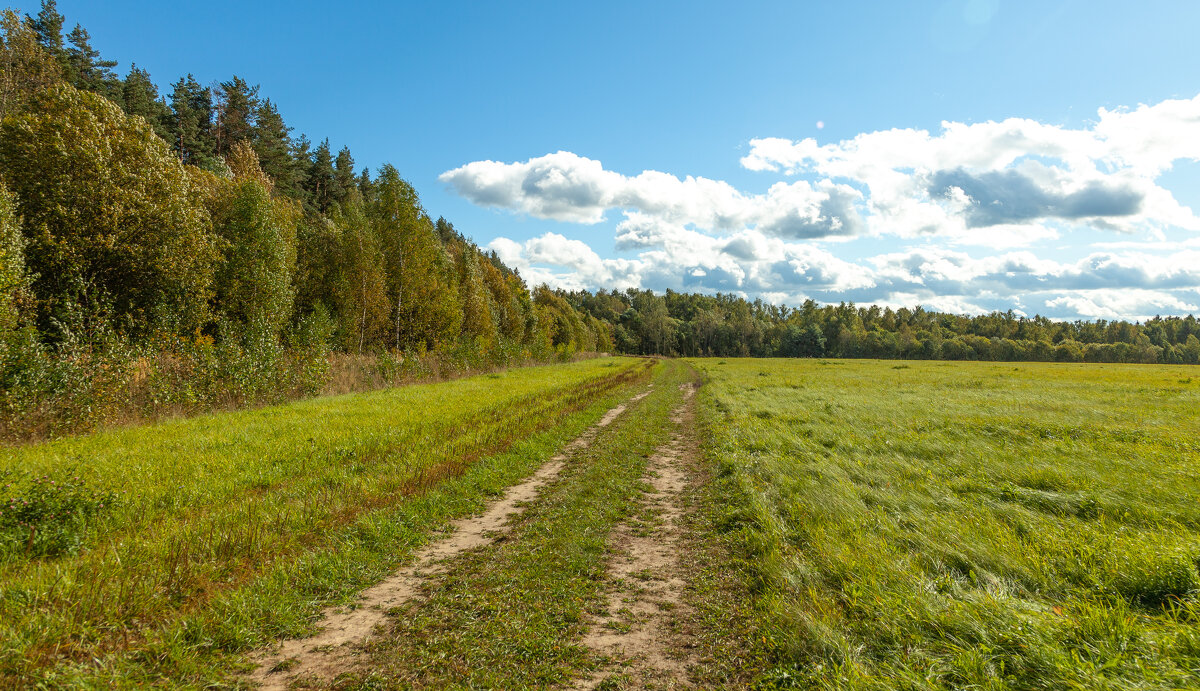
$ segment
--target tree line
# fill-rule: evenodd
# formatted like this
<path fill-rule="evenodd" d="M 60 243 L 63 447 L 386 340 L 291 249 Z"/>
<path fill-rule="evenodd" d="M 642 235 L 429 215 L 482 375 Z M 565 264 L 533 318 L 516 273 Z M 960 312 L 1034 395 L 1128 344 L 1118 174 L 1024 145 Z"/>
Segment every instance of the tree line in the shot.
<path fill-rule="evenodd" d="M 275 104 L 238 75 L 207 87 L 188 74 L 161 96 L 147 72 L 133 65 L 123 79 L 91 45 L 88 31 L 77 25 L 64 35 L 65 20 L 52 0 L 44 0 L 37 15 L 0 14 L 0 403 L 10 418 L 85 388 L 104 398 L 93 381 L 119 369 L 112 386 L 126 390 L 131 379 L 162 378 L 156 397 L 179 398 L 171 384 L 193 392 L 201 379 L 210 399 L 230 387 L 255 395 L 300 386 L 330 349 L 355 354 L 391 353 L 393 362 L 438 353 L 445 360 L 500 364 L 612 349 L 608 328 L 543 286 L 530 289 L 518 273 L 459 233 L 449 221 L 429 215 L 412 185 L 392 165 L 358 170 L 347 147 L 333 155 L 328 138 L 313 146 L 306 136 L 294 137 Z"/>
<path fill-rule="evenodd" d="M 708 295 L 668 292 L 664 295 L 632 289 L 626 291 L 561 293 L 568 302 L 611 327 L 616 350 L 627 353 L 696 356 L 815 357 L 914 359 L 1200 364 L 1200 325 L 1194 317 L 1156 317 L 1140 324 L 1122 320 L 1056 321 L 1038 316 L 1030 318 L 1010 311 L 971 316 L 928 311 L 920 307 L 894 309 L 850 304 L 820 305 L 809 299 L 796 309 L 726 294 Z"/>
<path fill-rule="evenodd" d="M 170 96 L 160 96 L 148 72 L 133 65 L 123 80 L 90 44 L 90 34 L 78 24 L 64 37 L 65 18 L 46 0 L 37 16 L 4 16 L 6 63 L 14 93 L 4 102 L 0 170 L 23 237 L 30 301 L 40 335 L 56 343 L 68 338 L 68 332 L 113 326 L 128 334 L 256 331 L 280 335 L 311 317 L 329 321 L 338 346 L 345 350 L 431 348 L 466 337 L 487 350 L 505 344 L 590 350 L 606 346 L 604 328 L 582 315 L 562 314 L 569 306 L 551 295 L 531 294 L 518 274 L 424 210 L 415 189 L 390 165 L 376 172 L 357 170 L 348 147 L 333 155 L 327 138 L 314 147 L 304 135 L 294 138 L 275 105 L 241 77 L 202 87 L 190 73 L 173 84 Z"/>

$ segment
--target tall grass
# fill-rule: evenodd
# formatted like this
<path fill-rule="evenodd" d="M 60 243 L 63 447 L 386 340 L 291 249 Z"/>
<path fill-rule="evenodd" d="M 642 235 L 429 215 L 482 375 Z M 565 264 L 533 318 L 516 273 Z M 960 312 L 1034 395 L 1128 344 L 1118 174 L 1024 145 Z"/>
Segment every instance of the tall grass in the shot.
<path fill-rule="evenodd" d="M 533 347 L 504 340 L 487 346 L 471 341 L 444 344 L 432 350 L 404 352 L 385 351 L 356 355 L 329 351 L 323 337 L 292 338 L 285 345 L 272 335 L 262 336 L 252 332 L 216 341 L 202 334 L 193 339 L 166 335 L 137 344 L 113 334 L 102 334 L 82 343 L 65 343 L 53 348 L 40 343 L 31 329 L 0 333 L 0 442 L 21 443 L 208 412 L 275 404 L 321 394 L 334 395 L 430 381 L 439 381 L 520 366 L 573 361 L 596 355 L 561 348 Z"/>
<path fill-rule="evenodd" d="M 710 383 L 702 391 L 710 453 L 720 462 L 725 482 L 744 499 L 724 517 L 724 529 L 737 535 L 756 566 L 759 604 L 770 620 L 777 667 L 763 680 L 764 686 L 862 689 L 925 688 L 1176 688 L 1200 685 L 1200 473 L 1200 384 L 1183 367 L 1155 366 L 814 361 L 698 360 Z"/>
<path fill-rule="evenodd" d="M 28 526 L 16 526 L 14 539 L 0 541 L 0 684 L 54 680 L 59 669 L 101 664 L 162 668 L 150 651 L 171 649 L 175 674 L 188 658 L 186 650 L 237 650 L 252 643 L 262 625 L 234 625 L 269 614 L 228 606 L 227 595 L 259 583 L 264 575 L 353 543 L 375 513 L 389 511 L 465 472 L 479 459 L 497 454 L 521 440 L 554 428 L 628 384 L 645 378 L 652 363 L 609 358 L 551 367 L 533 367 L 452 382 L 309 400 L 284 406 L 199 417 L 0 451 L 0 471 L 14 477 L 0 498 L 28 500 L 35 479 L 66 478 L 113 497 L 76 525 L 71 546 L 52 552 L 28 550 L 21 540 Z M 279 597 L 292 597 L 305 580 L 274 584 Z M 219 625 L 201 615 L 222 603 L 223 616 L 235 619 Z M 339 582 L 355 578 L 353 573 L 331 578 Z"/>

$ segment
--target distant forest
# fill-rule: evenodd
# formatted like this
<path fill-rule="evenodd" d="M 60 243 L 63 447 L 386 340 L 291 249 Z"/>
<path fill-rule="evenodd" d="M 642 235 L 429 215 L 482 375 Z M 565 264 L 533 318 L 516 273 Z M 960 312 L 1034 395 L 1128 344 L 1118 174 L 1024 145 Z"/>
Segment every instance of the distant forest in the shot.
<path fill-rule="evenodd" d="M 850 304 L 820 305 L 809 299 L 796 309 L 733 296 L 666 293 L 663 297 L 644 290 L 606 293 L 559 292 L 570 304 L 609 325 L 616 349 L 624 353 L 698 356 L 810 357 L 1189 364 L 1200 364 L 1200 325 L 1194 316 L 1155 318 L 1138 325 L 1127 321 L 1055 321 L 1042 317 L 1026 318 L 1010 311 L 971 316 L 926 311 L 922 307 L 894 309 Z"/>
<path fill-rule="evenodd" d="M 95 410 L 190 408 L 293 396 L 319 390 L 329 378 L 330 352 L 380 358 L 380 368 L 493 366 L 601 351 L 674 355 L 919 358 L 1188 363 L 1200 362 L 1200 329 L 1192 317 L 1130 322 L 1058 322 L 1003 313 L 971 317 L 923 311 L 804 304 L 795 310 L 729 295 L 654 294 L 644 291 L 586 293 L 527 286 L 519 274 L 423 207 L 416 191 L 391 164 L 374 171 L 357 168 L 352 151 L 294 133 L 270 98 L 241 76 L 205 86 L 189 73 L 160 94 L 149 73 L 132 63 L 123 78 L 93 46 L 86 28 L 68 25 L 52 0 L 45 0 L 35 17 L 6 9 L 0 17 L 0 414 L 7 428 L 44 424 L 65 409 L 95 420 Z"/>

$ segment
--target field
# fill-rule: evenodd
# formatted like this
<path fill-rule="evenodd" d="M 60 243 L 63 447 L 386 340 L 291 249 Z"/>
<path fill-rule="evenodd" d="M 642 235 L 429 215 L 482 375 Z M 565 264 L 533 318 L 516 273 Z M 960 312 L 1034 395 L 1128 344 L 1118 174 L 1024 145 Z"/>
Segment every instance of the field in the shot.
<path fill-rule="evenodd" d="M 1200 375 L 1179 367 L 862 361 L 763 361 L 695 360 L 708 382 L 703 390 L 709 453 L 721 466 L 729 492 L 743 497 L 726 512 L 725 527 L 740 532 L 759 580 L 758 603 L 768 618 L 773 657 L 781 663 L 767 675 L 780 685 L 827 688 L 1177 688 L 1200 684 Z"/>
<path fill-rule="evenodd" d="M 603 359 L 563 366 L 530 368 L 454 382 L 314 400 L 272 408 L 204 417 L 3 451 L 0 472 L 7 473 L 0 558 L 0 678 L 67 685 L 167 678 L 207 679 L 216 657 L 302 630 L 314 607 L 350 594 L 387 573 L 434 529 L 453 517 L 476 510 L 486 498 L 535 467 L 555 447 L 602 413 L 615 393 L 648 376 L 644 361 Z M 31 499 L 34 511 L 20 504 Z"/>
<path fill-rule="evenodd" d="M 1190 367 L 816 360 L 605 358 L 129 428 L 0 450 L 0 687 L 93 688 L 517 688 L 599 689 L 682 688 L 1014 689 L 1200 687 L 1200 378 Z"/>

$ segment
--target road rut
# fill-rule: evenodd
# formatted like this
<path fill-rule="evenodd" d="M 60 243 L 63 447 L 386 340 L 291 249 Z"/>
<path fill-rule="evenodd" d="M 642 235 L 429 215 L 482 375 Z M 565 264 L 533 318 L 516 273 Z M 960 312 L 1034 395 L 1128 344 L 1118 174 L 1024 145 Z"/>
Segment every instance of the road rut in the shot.
<path fill-rule="evenodd" d="M 484 513 L 453 522 L 450 536 L 429 544 L 415 554 L 411 565 L 400 569 L 376 585 L 363 591 L 352 609 L 333 607 L 324 610 L 318 623 L 320 632 L 310 637 L 285 640 L 256 656 L 257 667 L 248 677 L 258 688 L 270 691 L 282 691 L 296 681 L 327 681 L 352 668 L 357 656 L 356 647 L 369 639 L 386 619 L 388 611 L 418 596 L 425 580 L 444 571 L 448 560 L 463 552 L 489 544 L 508 528 L 511 516 L 520 512 L 523 504 L 535 498 L 539 490 L 558 475 L 571 454 L 590 445 L 600 430 L 609 425 L 626 410 L 627 405 L 649 395 L 646 391 L 611 409 L 594 425 L 568 444 L 526 480 L 509 488 L 502 498 L 489 506 Z"/>

